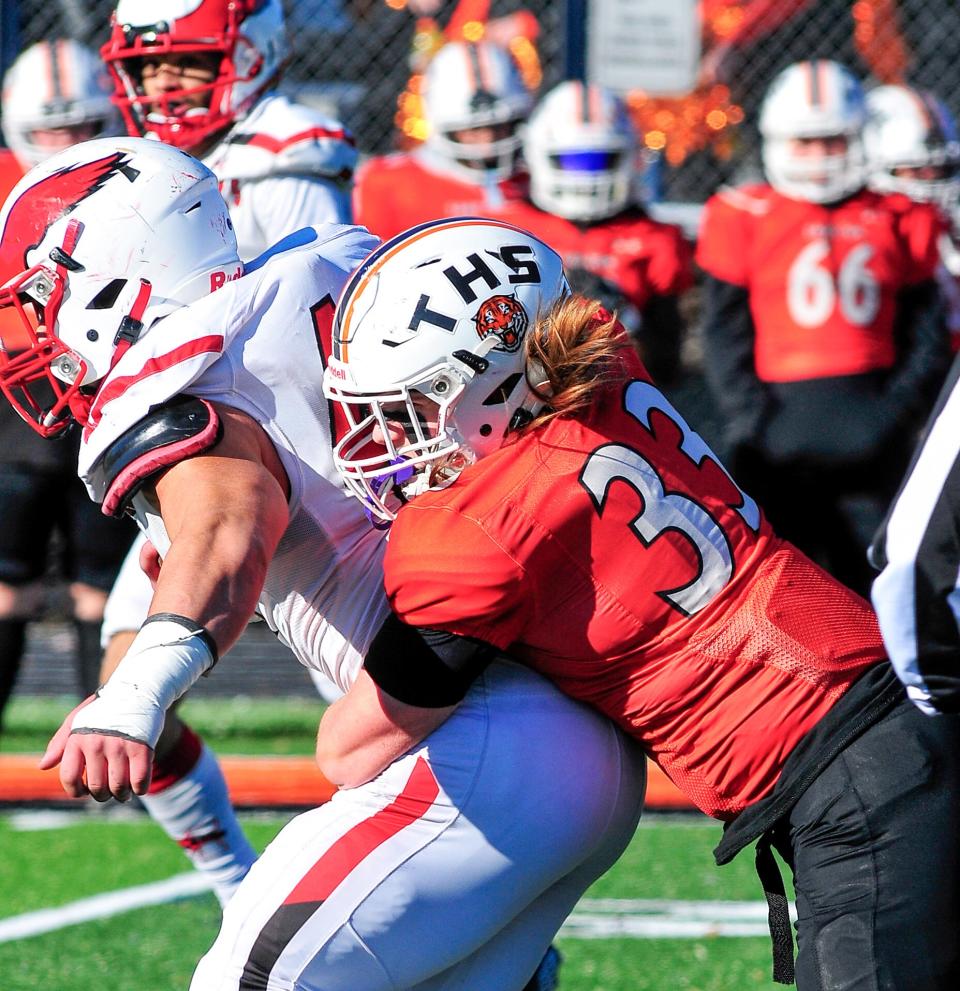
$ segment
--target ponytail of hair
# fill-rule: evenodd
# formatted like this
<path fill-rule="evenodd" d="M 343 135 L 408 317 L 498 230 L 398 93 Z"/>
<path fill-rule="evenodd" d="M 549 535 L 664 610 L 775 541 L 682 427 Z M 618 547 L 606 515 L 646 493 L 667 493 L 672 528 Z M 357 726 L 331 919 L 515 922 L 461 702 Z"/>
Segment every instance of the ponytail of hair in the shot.
<path fill-rule="evenodd" d="M 547 404 L 544 410 L 531 421 L 531 425 L 539 425 L 559 416 L 575 415 L 586 411 L 594 402 L 599 393 L 627 380 L 627 373 L 624 367 L 623 352 L 628 345 L 625 333 L 615 316 L 606 311 L 598 301 L 574 293 L 560 300 L 546 316 L 540 320 L 526 338 L 526 360 L 528 368 L 538 370 L 536 389 L 537 396 Z"/>

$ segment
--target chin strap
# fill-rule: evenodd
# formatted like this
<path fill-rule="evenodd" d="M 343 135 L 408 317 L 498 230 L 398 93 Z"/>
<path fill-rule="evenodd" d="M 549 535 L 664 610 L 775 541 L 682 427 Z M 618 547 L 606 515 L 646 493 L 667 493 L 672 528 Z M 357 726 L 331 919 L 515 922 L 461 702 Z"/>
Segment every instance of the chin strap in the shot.
<path fill-rule="evenodd" d="M 139 290 L 129 313 L 122 318 L 114 342 L 116 348 L 110 364 L 111 371 L 126 352 L 138 339 L 143 329 L 142 318 L 150 298 L 152 287 L 150 282 L 141 277 Z"/>

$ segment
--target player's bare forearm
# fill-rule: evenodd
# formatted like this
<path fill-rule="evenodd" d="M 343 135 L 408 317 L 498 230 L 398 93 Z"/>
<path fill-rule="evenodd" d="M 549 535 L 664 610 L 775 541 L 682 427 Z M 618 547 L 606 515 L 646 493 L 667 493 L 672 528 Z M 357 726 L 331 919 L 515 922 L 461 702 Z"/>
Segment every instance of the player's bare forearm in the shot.
<path fill-rule="evenodd" d="M 49 745 L 40 765 L 48 769 L 60 763 L 60 778 L 67 795 L 125 799 L 149 787 L 152 758 L 168 710 L 239 636 L 255 607 L 270 561 L 287 524 L 287 482 L 276 454 L 263 431 L 251 418 L 228 409 L 221 410 L 222 439 L 212 451 L 173 465 L 157 482 L 154 490 L 171 544 L 158 572 L 149 616 L 106 684 L 97 694 L 72 712 Z"/>
<path fill-rule="evenodd" d="M 267 569 L 288 521 L 286 497 L 280 481 L 265 463 L 260 428 L 245 416 L 227 411 L 224 417 L 224 438 L 210 454 L 184 461 L 165 474 L 155 487 L 171 545 L 163 560 L 150 609 L 151 614 L 167 612 L 190 617 L 210 632 L 222 654 L 238 639 L 255 608 Z"/>
<path fill-rule="evenodd" d="M 318 731 L 316 755 L 318 765 L 328 780 L 342 787 L 356 787 L 373 778 L 444 722 L 455 709 L 456 705 L 440 708 L 424 708 L 401 703 L 378 688 L 366 671 L 362 670 L 349 692 L 330 706 L 323 716 Z"/>

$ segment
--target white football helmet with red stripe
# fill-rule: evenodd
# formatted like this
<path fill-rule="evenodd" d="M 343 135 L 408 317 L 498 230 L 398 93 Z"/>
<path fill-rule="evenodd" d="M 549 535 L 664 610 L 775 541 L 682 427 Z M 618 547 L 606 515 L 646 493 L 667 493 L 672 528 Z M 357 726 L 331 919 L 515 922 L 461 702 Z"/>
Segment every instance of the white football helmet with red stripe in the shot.
<path fill-rule="evenodd" d="M 324 377 L 324 393 L 341 406 L 349 427 L 336 444 L 334 462 L 351 490 L 374 515 L 389 521 L 395 514 L 389 502 L 397 487 L 408 497 L 433 485 L 448 484 L 464 465 L 499 449 L 509 431 L 525 422 L 542 408 L 543 372 L 527 363 L 525 339 L 568 290 L 560 257 L 542 241 L 514 226 L 477 217 L 429 222 L 395 237 L 370 255 L 344 288 L 337 310 L 333 334 L 333 352 Z M 405 441 L 391 439 L 387 421 L 405 424 Z M 436 416 L 424 415 L 423 400 L 435 404 Z"/>
<path fill-rule="evenodd" d="M 624 103 L 612 92 L 599 86 L 568 80 L 558 85 L 543 98 L 533 112 L 525 129 L 523 144 L 524 157 L 530 173 L 530 197 L 540 209 L 574 221 L 595 222 L 612 216 L 623 210 L 634 198 L 634 180 L 638 172 L 638 143 L 636 133 Z"/>
<path fill-rule="evenodd" d="M 0 356 L 0 388 L 24 418 L 44 437 L 60 432 L 72 419 L 85 424 L 95 388 L 123 353 L 165 316 L 243 274 L 232 226 L 215 177 L 205 166 L 176 149 L 156 141 L 126 137 L 91 140 L 61 152 L 29 172 L 13 189 L 0 212 L 0 267 L 20 273 L 0 288 L 0 308 L 12 308 L 21 320 L 5 321 Z"/>
<path fill-rule="evenodd" d="M 870 186 L 880 192 L 900 192 L 917 201 L 937 203 L 950 212 L 955 208 L 960 190 L 960 140 L 955 122 L 949 110 L 934 94 L 903 85 L 884 85 L 869 91 L 866 97 L 868 115 L 864 133 L 864 141 L 870 173 Z"/>
<path fill-rule="evenodd" d="M 517 65 L 507 49 L 490 42 L 451 42 L 440 49 L 428 66 L 424 83 L 423 99 L 429 131 L 426 148 L 447 167 L 474 183 L 489 178 L 507 178 L 517 170 L 520 142 L 519 127 L 529 114 L 533 98 L 522 79 Z M 472 141 L 463 133 L 482 129 L 491 129 L 480 141 Z"/>
<path fill-rule="evenodd" d="M 107 73 L 95 54 L 74 40 L 60 39 L 40 42 L 26 49 L 11 66 L 3 80 L 2 105 L 2 125 L 5 141 L 25 169 L 38 164 L 61 148 L 79 141 L 120 132 L 120 121 L 110 99 L 111 87 Z M 63 135 L 55 142 L 49 132 L 64 131 Z"/>
<path fill-rule="evenodd" d="M 862 136 L 866 113 L 863 89 L 857 79 L 841 64 L 827 60 L 816 59 L 791 65 L 773 80 L 764 99 L 759 120 L 764 168 L 769 182 L 778 191 L 791 198 L 820 203 L 834 203 L 862 188 L 867 181 Z M 828 152 L 815 150 L 819 140 L 830 140 L 839 147 Z"/>
<path fill-rule="evenodd" d="M 287 53 L 284 19 L 280 0 L 120 0 L 112 19 L 111 36 L 100 52 L 113 77 L 115 86 L 114 98 L 131 135 L 150 135 L 191 152 L 244 116 L 268 88 L 274 85 Z M 219 68 L 212 83 L 164 94 L 162 98 L 147 99 L 141 87 L 141 67 L 144 57 L 193 53 L 213 53 L 220 56 Z M 187 108 L 180 102 L 185 94 L 204 94 L 206 106 Z"/>

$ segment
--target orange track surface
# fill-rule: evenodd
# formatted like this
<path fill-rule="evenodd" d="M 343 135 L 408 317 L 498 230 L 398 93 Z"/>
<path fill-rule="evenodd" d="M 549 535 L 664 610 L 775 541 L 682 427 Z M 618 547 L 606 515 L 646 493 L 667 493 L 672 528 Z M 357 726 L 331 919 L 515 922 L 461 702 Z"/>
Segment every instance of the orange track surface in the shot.
<path fill-rule="evenodd" d="M 308 757 L 220 757 L 233 802 L 239 806 L 293 806 L 312 807 L 327 801 L 335 790 Z M 38 755 L 0 755 L 0 802 L 38 802 L 67 800 L 61 788 L 56 771 L 40 771 L 37 767 Z M 661 809 L 689 809 L 693 807 L 689 801 L 652 762 L 648 767 L 647 807 Z"/>

